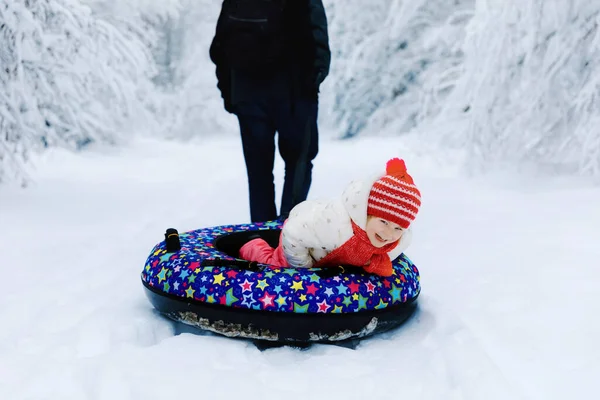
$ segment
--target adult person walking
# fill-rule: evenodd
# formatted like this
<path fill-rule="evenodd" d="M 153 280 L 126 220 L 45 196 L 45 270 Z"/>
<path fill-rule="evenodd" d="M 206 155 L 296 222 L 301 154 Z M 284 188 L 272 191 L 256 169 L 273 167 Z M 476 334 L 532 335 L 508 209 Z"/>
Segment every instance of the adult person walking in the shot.
<path fill-rule="evenodd" d="M 319 87 L 329 73 L 331 55 L 328 40 L 327 20 L 322 0 L 224 0 L 210 48 L 210 58 L 216 66 L 217 84 L 224 102 L 224 109 L 238 117 L 248 180 L 251 221 L 255 222 L 286 218 L 293 207 L 307 198 L 312 178 L 312 161 L 318 153 L 318 131 L 317 124 Z M 275 137 L 278 133 L 278 148 L 285 165 L 285 174 L 280 213 L 276 210 L 273 168 L 275 159 Z"/>

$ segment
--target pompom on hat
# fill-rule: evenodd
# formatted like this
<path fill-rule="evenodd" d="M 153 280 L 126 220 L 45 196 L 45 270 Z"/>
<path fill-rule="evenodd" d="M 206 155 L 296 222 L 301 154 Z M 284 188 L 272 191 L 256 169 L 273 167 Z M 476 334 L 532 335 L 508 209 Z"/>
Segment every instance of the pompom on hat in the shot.
<path fill-rule="evenodd" d="M 407 229 L 414 220 L 418 212 L 421 205 L 421 193 L 415 185 L 412 177 L 408 174 L 404 160 L 393 158 L 387 162 L 386 169 L 386 175 L 375 181 L 372 187 L 368 198 L 367 215 L 371 215 L 377 217 L 382 218 L 400 225 L 402 228 Z"/>

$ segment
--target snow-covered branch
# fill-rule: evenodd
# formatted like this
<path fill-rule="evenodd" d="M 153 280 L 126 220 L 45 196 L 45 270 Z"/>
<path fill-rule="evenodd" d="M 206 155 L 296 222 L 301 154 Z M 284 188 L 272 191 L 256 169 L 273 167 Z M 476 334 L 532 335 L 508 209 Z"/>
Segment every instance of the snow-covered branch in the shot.
<path fill-rule="evenodd" d="M 59 145 L 77 149 L 91 142 L 116 143 L 124 138 L 119 133 L 125 130 L 147 130 L 153 127 L 153 114 L 149 111 L 154 105 L 152 78 L 156 73 L 152 55 L 139 36 L 125 34 L 114 26 L 93 14 L 89 7 L 76 0 L 1 0 L 0 5 L 0 62 L 0 133 L 0 181 L 22 177 L 23 163 L 30 152 L 45 147 Z"/>

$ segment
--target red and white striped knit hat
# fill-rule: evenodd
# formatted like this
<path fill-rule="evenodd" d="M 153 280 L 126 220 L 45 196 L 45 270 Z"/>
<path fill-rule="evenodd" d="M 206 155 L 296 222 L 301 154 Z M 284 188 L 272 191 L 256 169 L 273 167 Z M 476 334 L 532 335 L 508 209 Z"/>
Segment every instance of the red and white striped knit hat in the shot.
<path fill-rule="evenodd" d="M 403 228 L 407 229 L 415 218 L 419 210 L 421 203 L 420 191 L 416 187 L 412 178 L 408 173 L 404 160 L 395 158 L 388 161 L 386 167 L 386 175 L 377 180 L 372 187 L 368 199 L 367 215 L 379 217 L 398 224 Z"/>

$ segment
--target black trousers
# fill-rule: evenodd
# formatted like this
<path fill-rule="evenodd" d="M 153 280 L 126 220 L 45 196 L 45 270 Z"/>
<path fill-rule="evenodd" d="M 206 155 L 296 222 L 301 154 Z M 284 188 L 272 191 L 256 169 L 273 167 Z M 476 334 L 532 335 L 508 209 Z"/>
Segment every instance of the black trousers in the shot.
<path fill-rule="evenodd" d="M 256 102 L 244 102 L 236 104 L 235 111 L 239 121 L 244 156 L 247 169 L 251 222 L 274 220 L 278 218 L 285 219 L 293 207 L 307 198 L 312 178 L 312 161 L 318 153 L 318 130 L 317 126 L 318 102 L 314 100 L 295 99 L 293 106 L 290 102 L 273 99 Z M 273 172 L 275 157 L 275 133 L 278 133 L 278 148 L 285 165 L 285 174 L 280 213 L 276 211 L 274 177 Z"/>

